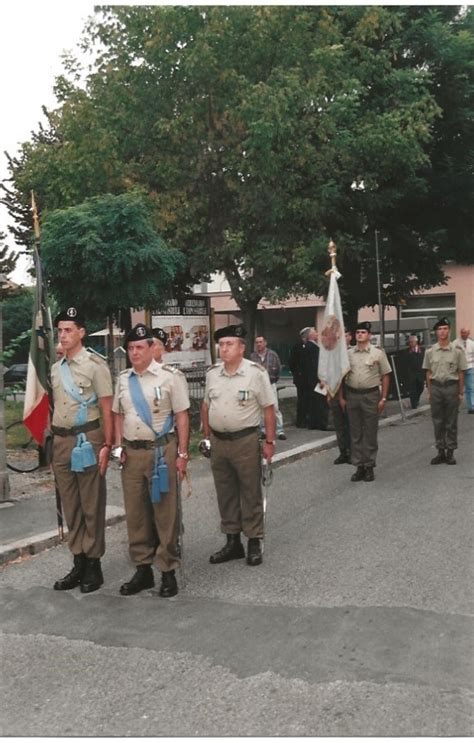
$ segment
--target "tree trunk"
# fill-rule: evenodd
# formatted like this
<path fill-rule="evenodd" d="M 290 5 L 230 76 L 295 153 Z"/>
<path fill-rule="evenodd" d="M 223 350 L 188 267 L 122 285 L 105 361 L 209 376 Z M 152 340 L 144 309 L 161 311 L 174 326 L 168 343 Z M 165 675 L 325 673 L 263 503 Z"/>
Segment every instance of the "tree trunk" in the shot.
<path fill-rule="evenodd" d="M 256 301 L 239 303 L 242 315 L 242 323 L 247 331 L 246 342 L 246 349 L 245 356 L 248 358 L 253 350 L 256 330 L 256 325 L 258 301 L 257 299 Z"/>

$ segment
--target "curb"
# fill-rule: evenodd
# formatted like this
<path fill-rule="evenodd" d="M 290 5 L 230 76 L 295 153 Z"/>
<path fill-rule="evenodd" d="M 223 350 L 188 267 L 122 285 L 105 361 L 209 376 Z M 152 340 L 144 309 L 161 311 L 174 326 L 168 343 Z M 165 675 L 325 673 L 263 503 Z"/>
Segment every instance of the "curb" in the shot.
<path fill-rule="evenodd" d="M 337 439 L 335 433 L 320 440 L 304 444 L 276 455 L 272 460 L 274 470 L 284 464 L 296 461 L 300 459 L 318 452 L 333 448 L 337 445 Z M 403 415 L 400 413 L 381 419 L 378 426 L 381 428 L 393 425 L 398 422 L 403 422 Z M 430 410 L 430 405 L 424 405 L 414 410 L 405 411 L 404 416 L 409 419 L 421 415 Z"/>
<path fill-rule="evenodd" d="M 56 529 L 25 538 L 12 543 L 0 546 L 0 566 L 22 557 L 34 555 L 62 543 Z M 333 448 L 337 445 L 336 435 L 332 434 L 324 438 L 298 446 L 278 454 L 273 458 L 272 463 L 274 469 L 319 452 Z M 125 510 L 116 506 L 107 506 L 106 515 L 106 526 L 111 526 L 125 520 Z M 400 413 L 381 420 L 379 424 L 381 428 L 403 421 L 403 417 Z M 430 409 L 430 405 L 424 405 L 414 410 L 405 411 L 405 419 L 409 419 L 425 413 Z M 67 541 L 67 535 L 63 542 Z"/>
<path fill-rule="evenodd" d="M 32 556 L 52 547 L 56 546 L 67 541 L 67 532 L 63 540 L 60 539 L 57 529 L 34 535 L 5 545 L 0 545 L 0 566 L 26 556 Z M 105 526 L 111 526 L 125 520 L 125 513 L 124 509 L 114 506 L 107 506 Z"/>

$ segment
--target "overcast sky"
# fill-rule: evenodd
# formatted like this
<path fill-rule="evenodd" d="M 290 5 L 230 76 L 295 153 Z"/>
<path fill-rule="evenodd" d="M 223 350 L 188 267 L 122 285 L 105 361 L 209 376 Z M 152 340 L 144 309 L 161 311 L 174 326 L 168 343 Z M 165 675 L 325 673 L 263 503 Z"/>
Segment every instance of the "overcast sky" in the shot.
<path fill-rule="evenodd" d="M 36 3 L 9 0 L 0 7 L 0 66 L 2 78 L 2 115 L 0 125 L 0 176 L 3 180 L 7 174 L 5 150 L 14 155 L 18 150 L 18 144 L 30 139 L 31 131 L 38 129 L 38 122 L 43 119 L 41 105 L 53 106 L 55 102 L 53 91 L 55 77 L 62 71 L 61 54 L 66 50 L 74 50 L 87 17 L 93 14 L 93 3 L 76 0 L 72 2 L 52 2 L 40 0 Z M 26 280 L 25 261 L 11 277 L 22 284 Z M 0 205 L 0 230 L 4 231 L 9 219 L 5 208 Z M 9 238 L 9 244 L 14 245 Z"/>
<path fill-rule="evenodd" d="M 4 179 L 7 174 L 5 151 L 14 156 L 18 150 L 18 144 L 30 139 L 32 130 L 38 129 L 38 122 L 43 119 L 41 108 L 43 104 L 51 108 L 55 102 L 53 91 L 55 77 L 62 71 L 61 56 L 65 50 L 75 50 L 87 17 L 93 14 L 94 3 L 83 0 L 74 0 L 59 2 L 48 0 L 38 0 L 34 2 L 22 0 L 5 0 L 0 9 L 0 67 L 2 78 L 2 115 L 0 123 L 0 179 Z M 30 282 L 25 270 L 26 262 L 22 259 L 12 278 L 19 283 Z M 8 220 L 6 209 L 0 205 L 0 229 L 5 233 Z M 122 1 L 107 4 L 157 4 L 152 0 L 145 3 Z M 305 4 L 303 0 L 296 2 L 287 1 L 268 4 Z M 267 4 L 264 2 L 244 2 L 237 0 L 234 4 Z M 202 4 L 197 0 L 188 0 L 187 4 Z M 384 4 L 410 4 L 402 1 L 390 2 Z M 344 0 L 338 4 L 359 4 Z M 158 4 L 174 4 L 168 1 Z M 228 4 L 221 1 L 213 4 Z M 10 237 L 8 242 L 14 247 Z M 422 5 L 431 2 L 418 2 Z M 441 4 L 456 4 L 450 2 Z"/>

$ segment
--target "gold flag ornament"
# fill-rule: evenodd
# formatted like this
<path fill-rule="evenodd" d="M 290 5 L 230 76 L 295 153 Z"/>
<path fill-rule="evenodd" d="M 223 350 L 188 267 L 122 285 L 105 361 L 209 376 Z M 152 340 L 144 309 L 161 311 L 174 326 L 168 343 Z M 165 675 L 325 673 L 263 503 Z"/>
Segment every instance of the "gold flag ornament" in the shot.
<path fill-rule="evenodd" d="M 331 267 L 325 274 L 330 277 L 329 290 L 325 310 L 323 327 L 320 333 L 320 349 L 318 369 L 319 382 L 315 390 L 332 398 L 336 396 L 342 380 L 349 370 L 348 350 L 346 344 L 344 323 L 338 281 L 341 276 L 336 263 L 337 252 L 335 243 L 331 240 L 328 247 L 328 252 L 331 259 Z"/>

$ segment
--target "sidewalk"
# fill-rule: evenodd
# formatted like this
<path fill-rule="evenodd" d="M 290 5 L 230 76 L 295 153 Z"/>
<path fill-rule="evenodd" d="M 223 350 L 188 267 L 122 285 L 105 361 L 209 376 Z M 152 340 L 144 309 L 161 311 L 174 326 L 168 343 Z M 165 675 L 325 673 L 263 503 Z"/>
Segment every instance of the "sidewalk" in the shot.
<path fill-rule="evenodd" d="M 27 555 L 33 555 L 59 543 L 56 516 L 54 482 L 50 472 L 37 472 L 29 474 L 19 474 L 10 472 L 11 500 L 0 503 L 0 565 Z M 273 464 L 276 467 L 323 450 L 337 447 L 336 437 L 333 430 L 323 431 L 303 429 L 289 426 L 285 429 L 288 437 L 286 441 L 278 441 Z M 109 526 L 125 519 L 119 467 L 114 460 L 107 474 L 107 496 L 106 525 Z M 386 413 L 379 423 L 381 428 L 401 422 L 402 418 L 399 401 L 387 401 Z M 198 488 L 200 479 L 209 477 L 209 468 L 201 466 L 207 461 L 201 457 L 190 462 L 190 472 L 194 488 Z M 404 401 L 404 413 L 407 419 L 424 413 L 429 410 L 429 405 L 422 405 L 416 410 L 407 409 L 408 401 Z"/>

